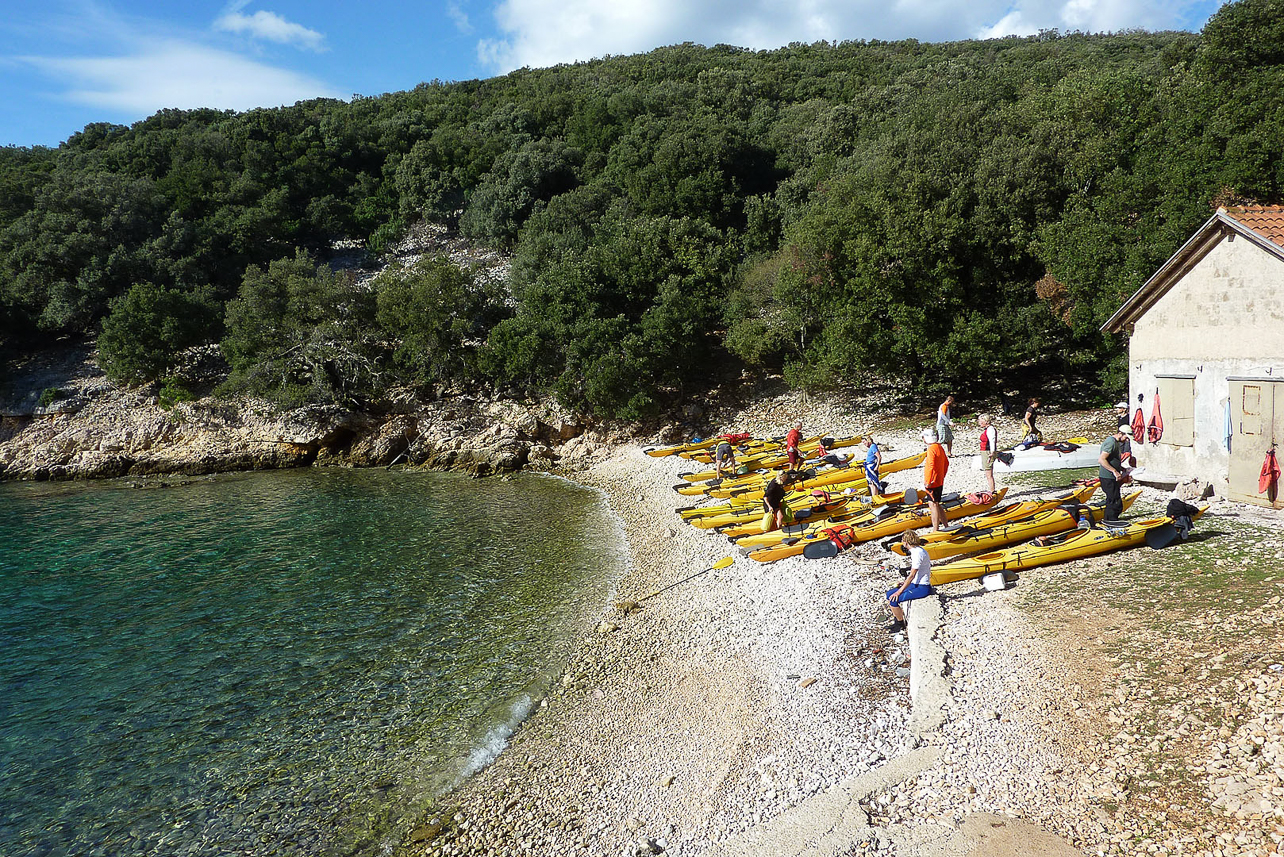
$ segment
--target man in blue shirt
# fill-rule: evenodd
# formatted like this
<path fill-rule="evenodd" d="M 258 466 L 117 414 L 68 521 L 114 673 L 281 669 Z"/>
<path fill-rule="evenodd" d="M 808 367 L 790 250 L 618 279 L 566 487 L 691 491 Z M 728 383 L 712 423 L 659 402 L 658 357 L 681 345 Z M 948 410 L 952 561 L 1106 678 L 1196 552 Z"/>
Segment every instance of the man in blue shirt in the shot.
<path fill-rule="evenodd" d="M 879 468 L 881 464 L 881 453 L 878 446 L 870 435 L 866 435 L 862 440 L 862 444 L 866 451 L 864 467 L 866 480 L 870 491 L 871 497 L 880 495 L 884 493 L 884 487 L 879 477 Z"/>

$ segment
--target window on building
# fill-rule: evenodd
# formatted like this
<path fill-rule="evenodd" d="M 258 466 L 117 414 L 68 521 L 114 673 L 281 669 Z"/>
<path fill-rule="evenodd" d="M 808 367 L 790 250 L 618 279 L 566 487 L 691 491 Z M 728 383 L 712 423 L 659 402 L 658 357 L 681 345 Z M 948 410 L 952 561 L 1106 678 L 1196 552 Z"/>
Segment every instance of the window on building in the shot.
<path fill-rule="evenodd" d="M 1158 443 L 1176 446 L 1193 446 L 1194 434 L 1194 377 L 1157 377 L 1157 382 L 1164 428 L 1163 434 Z"/>
<path fill-rule="evenodd" d="M 1254 384 L 1245 384 L 1243 388 L 1241 414 L 1241 433 L 1245 435 L 1256 435 L 1261 433 L 1261 386 Z"/>

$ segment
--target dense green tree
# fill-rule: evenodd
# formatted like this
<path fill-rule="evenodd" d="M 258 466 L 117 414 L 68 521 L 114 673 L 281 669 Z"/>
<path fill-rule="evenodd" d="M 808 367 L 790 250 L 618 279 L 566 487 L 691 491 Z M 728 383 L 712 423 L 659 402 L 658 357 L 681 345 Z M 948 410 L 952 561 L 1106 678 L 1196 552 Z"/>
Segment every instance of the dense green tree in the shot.
<path fill-rule="evenodd" d="M 380 387 L 380 347 L 374 324 L 376 303 L 374 292 L 356 286 L 350 274 L 331 271 L 301 251 L 294 257 L 274 261 L 265 269 L 249 266 L 237 297 L 226 305 L 226 334 L 221 347 L 232 368 L 229 387 L 260 393 L 288 405 L 311 402 L 353 404 L 365 400 Z"/>
<path fill-rule="evenodd" d="M 514 286 L 522 297 L 515 317 L 498 325 L 490 337 L 486 364 L 502 382 L 550 381 L 565 403 L 631 419 L 653 410 L 659 389 L 676 390 L 707 374 L 717 335 L 732 257 L 717 229 L 690 219 L 627 217 L 620 208 L 612 208 L 597 220 L 589 240 L 568 222 L 571 235 L 538 265 L 514 265 L 521 274 Z M 542 251 L 550 248 L 546 231 Z"/>
<path fill-rule="evenodd" d="M 165 202 L 152 181 L 89 168 L 77 169 L 72 165 L 61 165 L 37 191 L 32 206 L 0 233 L 0 284 L 6 303 L 42 332 L 85 331 L 104 313 L 108 301 L 124 293 L 135 282 L 156 279 L 156 258 L 148 251 L 164 220 Z"/>
<path fill-rule="evenodd" d="M 499 295 L 478 280 L 472 271 L 462 269 L 443 256 L 420 260 L 409 267 L 394 266 L 383 271 L 372 283 L 377 293 L 377 321 L 382 331 L 396 344 L 393 361 L 404 381 L 414 384 L 471 380 L 476 377 L 476 353 L 504 309 Z"/>
<path fill-rule="evenodd" d="M 140 383 L 159 379 L 172 369 L 180 352 L 187 348 L 209 341 L 219 322 L 219 308 L 209 295 L 201 292 L 189 293 L 144 282 L 135 284 L 126 294 L 112 301 L 110 312 L 104 320 L 98 342 L 102 367 L 110 378 L 127 383 Z"/>
<path fill-rule="evenodd" d="M 582 160 L 582 154 L 559 140 L 540 140 L 526 143 L 522 147 L 499 158 L 489 174 L 476 189 L 460 222 L 461 231 L 466 235 L 508 248 L 515 242 L 519 229 L 535 210 L 552 198 L 573 188 L 577 182 L 577 166 Z"/>
<path fill-rule="evenodd" d="M 1201 73 L 1214 80 L 1231 80 L 1246 74 L 1255 73 L 1266 67 L 1284 65 L 1284 2 L 1280 0 L 1235 0 L 1223 5 L 1205 26 L 1197 55 Z"/>
<path fill-rule="evenodd" d="M 429 82 L 406 92 L 248 111 L 164 110 L 130 127 L 93 123 L 56 149 L 0 149 L 0 348 L 128 326 L 127 298 L 137 288 L 224 301 L 232 385 L 296 401 L 362 401 L 392 383 L 493 383 L 558 392 L 570 404 L 624 417 L 645 413 L 706 385 L 724 360 L 783 371 L 791 384 L 849 384 L 874 375 L 918 386 L 991 389 L 1013 373 L 1116 373 L 1123 343 L 1097 332 L 1102 321 L 1220 204 L 1284 199 L 1284 67 L 1280 0 L 1236 0 L 1221 7 L 1201 33 L 1059 34 L 934 44 L 913 41 L 794 44 L 774 52 L 680 44 L 650 52 L 456 83 Z M 391 274 L 376 288 L 361 288 L 322 265 L 336 239 L 353 239 L 383 255 L 421 218 L 513 253 L 511 288 L 502 298 L 437 262 Z"/>

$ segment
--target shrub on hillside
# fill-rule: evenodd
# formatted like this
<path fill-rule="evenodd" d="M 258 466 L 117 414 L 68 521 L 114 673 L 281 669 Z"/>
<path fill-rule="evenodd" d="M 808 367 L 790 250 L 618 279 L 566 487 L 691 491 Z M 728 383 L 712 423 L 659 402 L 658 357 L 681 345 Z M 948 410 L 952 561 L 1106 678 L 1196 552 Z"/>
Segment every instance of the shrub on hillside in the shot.
<path fill-rule="evenodd" d="M 102 366 L 109 378 L 126 383 L 150 382 L 164 375 L 174 364 L 178 354 L 186 348 L 207 341 L 218 328 L 218 311 L 216 303 L 204 292 L 189 293 L 145 282 L 135 284 L 125 295 L 112 301 L 98 341 Z"/>

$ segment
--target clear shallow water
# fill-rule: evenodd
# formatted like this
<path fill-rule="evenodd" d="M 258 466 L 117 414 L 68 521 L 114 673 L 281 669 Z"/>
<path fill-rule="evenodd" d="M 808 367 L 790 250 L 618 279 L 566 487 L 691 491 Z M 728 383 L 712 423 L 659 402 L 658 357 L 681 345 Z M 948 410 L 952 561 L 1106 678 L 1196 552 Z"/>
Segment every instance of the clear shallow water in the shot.
<path fill-rule="evenodd" d="M 474 481 L 447 475 L 318 469 L 203 479 L 166 489 L 137 490 L 117 484 L 0 484 L 0 853 L 7 855 L 381 854 L 445 790 L 489 760 L 559 669 L 574 637 L 602 604 L 622 563 L 621 536 L 596 494 L 564 482 L 536 477 Z"/>

